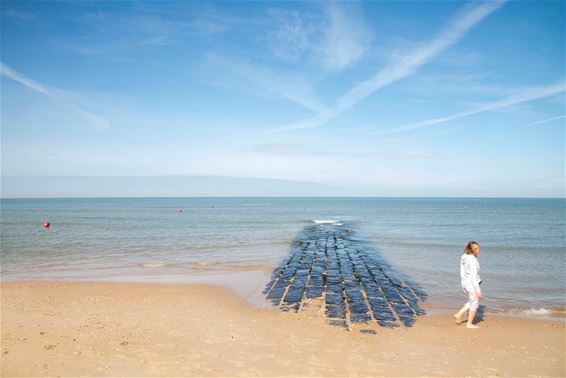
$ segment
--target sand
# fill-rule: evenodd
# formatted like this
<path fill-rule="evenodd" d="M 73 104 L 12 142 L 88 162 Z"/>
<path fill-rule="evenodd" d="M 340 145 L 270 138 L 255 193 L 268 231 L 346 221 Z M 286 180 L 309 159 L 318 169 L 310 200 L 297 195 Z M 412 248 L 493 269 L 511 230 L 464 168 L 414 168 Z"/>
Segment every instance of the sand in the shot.
<path fill-rule="evenodd" d="M 321 309 L 314 305 L 300 313 L 285 313 L 275 309 L 258 309 L 225 288 L 201 285 L 175 285 L 107 283 L 28 282 L 1 282 L 1 376 L 334 376 L 565 376 L 565 330 L 563 322 L 485 316 L 478 330 L 470 330 L 455 324 L 449 315 L 420 317 L 413 328 L 386 329 L 375 325 L 359 325 L 348 331 L 328 324 Z M 362 329 L 374 329 L 378 334 L 360 333 Z"/>

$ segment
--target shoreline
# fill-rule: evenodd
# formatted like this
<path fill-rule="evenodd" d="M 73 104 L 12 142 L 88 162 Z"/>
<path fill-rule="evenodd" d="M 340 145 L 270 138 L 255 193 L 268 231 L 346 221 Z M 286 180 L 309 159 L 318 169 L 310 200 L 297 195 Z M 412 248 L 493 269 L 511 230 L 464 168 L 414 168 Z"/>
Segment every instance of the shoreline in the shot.
<path fill-rule="evenodd" d="M 1 281 L 2 339 L 2 376 L 86 375 L 197 376 L 447 376 L 525 375 L 565 376 L 564 347 L 565 325 L 563 321 L 513 318 L 485 315 L 478 331 L 455 325 L 450 315 L 432 315 L 419 317 L 414 327 L 408 328 L 387 329 L 374 324 L 355 325 L 350 331 L 331 326 L 321 310 L 313 306 L 297 313 L 255 307 L 232 290 L 212 285 L 58 281 Z M 474 353 L 463 358 L 463 349 L 470 347 Z M 377 334 L 361 333 L 361 329 L 372 331 Z"/>
<path fill-rule="evenodd" d="M 265 297 L 263 291 L 265 284 L 270 280 L 271 272 L 265 271 L 255 271 L 210 271 L 200 272 L 190 275 L 181 275 L 176 279 L 177 275 L 135 276 L 129 276 L 109 277 L 97 279 L 79 279 L 75 278 L 63 279 L 0 279 L 0 285 L 4 283 L 71 283 L 96 284 L 100 283 L 115 284 L 160 285 L 208 285 L 223 288 L 240 297 L 253 307 L 260 309 L 277 309 Z M 541 321 L 553 321 L 566 322 L 566 309 L 557 306 L 553 308 L 533 308 L 525 307 L 521 308 L 511 307 L 495 311 L 488 306 L 485 315 L 505 318 Z M 426 312 L 424 317 L 437 316 L 447 316 L 454 313 L 464 301 L 463 297 L 458 297 L 459 301 L 454 301 L 454 306 L 450 307 L 443 303 L 436 303 L 429 298 L 420 304 Z"/>

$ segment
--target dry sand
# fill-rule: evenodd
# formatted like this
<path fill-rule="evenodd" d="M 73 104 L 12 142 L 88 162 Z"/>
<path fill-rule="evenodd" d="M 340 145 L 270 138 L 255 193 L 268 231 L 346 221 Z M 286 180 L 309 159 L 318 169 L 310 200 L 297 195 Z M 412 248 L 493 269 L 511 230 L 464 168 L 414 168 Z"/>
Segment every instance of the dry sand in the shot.
<path fill-rule="evenodd" d="M 384 329 L 374 325 L 363 325 L 348 331 L 328 324 L 321 309 L 314 306 L 298 313 L 285 313 L 278 310 L 258 309 L 228 290 L 212 286 L 109 283 L 58 283 L 2 282 L 1 305 L 1 376 L 319 376 L 565 376 L 565 322 L 559 322 L 486 316 L 479 330 L 468 330 L 464 325 L 456 326 L 449 316 L 421 316 L 413 328 Z M 363 334 L 360 329 L 374 329 L 378 334 Z"/>

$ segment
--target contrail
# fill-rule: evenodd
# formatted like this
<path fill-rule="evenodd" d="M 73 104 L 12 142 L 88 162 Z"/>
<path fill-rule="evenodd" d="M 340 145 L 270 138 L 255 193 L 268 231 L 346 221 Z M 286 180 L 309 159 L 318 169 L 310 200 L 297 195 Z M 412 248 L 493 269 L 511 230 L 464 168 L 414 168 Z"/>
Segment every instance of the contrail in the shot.
<path fill-rule="evenodd" d="M 86 118 L 91 123 L 101 128 L 105 129 L 109 127 L 109 122 L 103 118 L 86 111 L 72 102 L 55 93 L 39 83 L 14 70 L 4 63 L 0 63 L 0 73 L 1 75 L 19 83 L 31 89 L 56 99 L 72 107 Z"/>
<path fill-rule="evenodd" d="M 562 116 L 558 116 L 531 123 L 530 123 L 524 126 L 531 126 L 545 123 L 560 119 L 562 119 L 566 117 L 566 115 L 560 115 Z"/>
<path fill-rule="evenodd" d="M 472 4 L 463 8 L 435 38 L 402 59 L 378 72 L 371 78 L 355 86 L 339 98 L 334 109 L 322 112 L 306 120 L 284 127 L 279 130 L 303 129 L 317 127 L 335 118 L 372 94 L 388 85 L 413 74 L 422 66 L 429 62 L 438 54 L 461 40 L 470 29 L 503 5 L 505 1 L 494 1 L 480 4 Z"/>
<path fill-rule="evenodd" d="M 498 101 L 482 105 L 473 109 L 473 110 L 458 113 L 443 117 L 426 120 L 399 126 L 389 131 L 390 132 L 400 132 L 418 129 L 450 121 L 484 112 L 502 108 L 509 106 L 552 96 L 562 93 L 565 89 L 565 82 L 561 82 L 556 84 L 543 87 L 539 87 L 529 88 L 524 90 L 518 94 L 508 97 Z M 550 121 L 549 119 L 544 121 L 540 121 L 540 123 Z"/>

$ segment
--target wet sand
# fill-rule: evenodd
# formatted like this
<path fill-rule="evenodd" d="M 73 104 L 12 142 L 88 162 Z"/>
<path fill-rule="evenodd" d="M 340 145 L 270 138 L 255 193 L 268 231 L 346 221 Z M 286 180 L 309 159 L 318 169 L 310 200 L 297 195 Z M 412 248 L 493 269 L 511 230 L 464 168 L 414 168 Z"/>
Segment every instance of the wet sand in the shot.
<path fill-rule="evenodd" d="M 373 324 L 356 326 L 349 331 L 330 325 L 322 310 L 314 303 L 305 311 L 290 313 L 256 308 L 234 293 L 224 288 L 204 285 L 172 285 L 124 283 L 1 282 L 1 376 L 322 376 L 565 376 L 565 322 L 485 316 L 478 330 L 470 330 L 455 324 L 450 316 L 420 316 L 413 328 L 386 329 Z M 361 333 L 360 330 L 373 330 L 376 334 Z"/>

